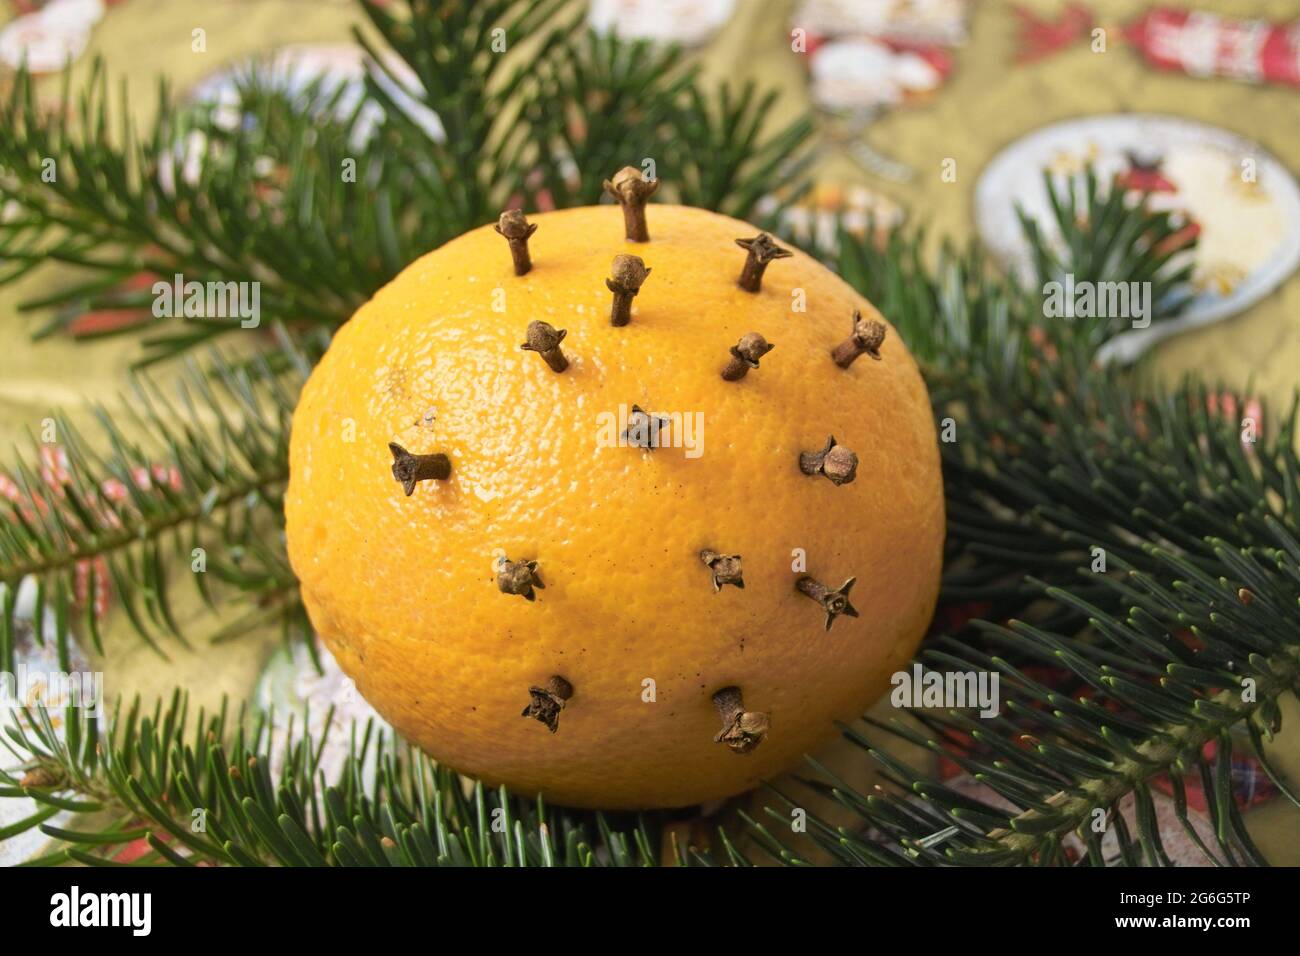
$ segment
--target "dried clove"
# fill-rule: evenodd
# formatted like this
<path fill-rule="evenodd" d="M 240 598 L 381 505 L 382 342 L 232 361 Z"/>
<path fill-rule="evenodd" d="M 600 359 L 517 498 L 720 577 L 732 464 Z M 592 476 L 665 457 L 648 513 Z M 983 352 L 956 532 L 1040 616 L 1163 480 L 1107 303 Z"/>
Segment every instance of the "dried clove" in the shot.
<path fill-rule="evenodd" d="M 831 352 L 834 361 L 840 368 L 848 368 L 861 355 L 866 354 L 879 361 L 882 357 L 879 351 L 886 334 L 886 325 L 875 319 L 863 320 L 860 311 L 855 310 L 853 314 L 853 327 L 851 335 Z"/>
<path fill-rule="evenodd" d="M 856 581 L 856 577 L 850 577 L 837 589 L 832 590 L 809 576 L 803 576 L 796 583 L 796 589 L 819 603 L 826 615 L 825 630 L 829 631 L 834 620 L 842 614 L 851 617 L 858 617 L 859 613 L 850 603 L 848 595 Z"/>
<path fill-rule="evenodd" d="M 559 346 L 567 334 L 567 330 L 557 330 L 547 322 L 535 320 L 529 323 L 526 332 L 526 341 L 520 345 L 520 349 L 538 352 L 552 370 L 559 373 L 565 372 L 569 363 Z"/>
<path fill-rule="evenodd" d="M 502 593 L 522 596 L 530 602 L 536 599 L 534 588 L 541 589 L 545 588 L 537 571 L 538 561 L 511 562 L 507 557 L 499 562 L 497 573 L 497 586 Z"/>
<path fill-rule="evenodd" d="M 724 584 L 731 584 L 743 590 L 744 585 L 740 555 L 723 555 L 713 551 L 706 549 L 701 551 L 699 556 L 703 562 L 710 570 L 715 593 L 719 592 Z"/>
<path fill-rule="evenodd" d="M 735 239 L 736 244 L 747 250 L 747 257 L 738 281 L 739 286 L 746 291 L 756 293 L 760 291 L 763 276 L 768 264 L 775 259 L 791 257 L 793 253 L 779 246 L 764 232 L 751 239 Z"/>
<path fill-rule="evenodd" d="M 638 168 L 627 166 L 618 171 L 611 180 L 605 180 L 602 185 L 605 191 L 621 204 L 624 216 L 626 237 L 629 241 L 640 242 L 649 242 L 649 236 L 645 208 L 649 198 L 656 192 L 659 186 L 659 179 L 647 180 Z"/>
<path fill-rule="evenodd" d="M 749 754 L 765 739 L 771 724 L 769 714 L 745 710 L 741 689 L 731 685 L 718 691 L 711 697 L 722 720 L 722 728 L 714 738 L 715 742 L 725 743 L 735 754 Z"/>
<path fill-rule="evenodd" d="M 639 292 L 642 285 L 651 271 L 638 256 L 621 254 L 614 257 L 611 277 L 606 279 L 606 285 L 613 294 L 611 313 L 611 326 L 626 326 L 631 320 L 631 310 L 632 300 Z"/>
<path fill-rule="evenodd" d="M 730 350 L 731 359 L 721 374 L 723 379 L 729 381 L 738 381 L 744 378 L 751 368 L 757 369 L 761 358 L 774 348 L 773 344 L 767 342 L 763 336 L 755 331 L 745 334 Z"/>
<path fill-rule="evenodd" d="M 819 452 L 800 453 L 799 464 L 800 470 L 807 475 L 821 474 L 837 486 L 852 482 L 856 476 L 858 458 L 856 454 L 844 446 L 837 444 L 833 435 L 827 438 L 826 446 Z"/>
<path fill-rule="evenodd" d="M 555 675 L 550 678 L 545 687 L 530 686 L 531 701 L 523 710 L 521 716 L 535 719 L 542 723 L 554 734 L 557 730 L 560 711 L 564 709 L 568 700 L 574 695 L 573 687 L 565 678 Z"/>
<path fill-rule="evenodd" d="M 537 229 L 537 225 L 528 223 L 523 211 L 519 209 L 515 209 L 502 212 L 494 228 L 501 235 L 507 239 L 512 257 L 516 276 L 522 276 L 528 273 L 532 267 L 528 246 L 528 241 Z"/>
<path fill-rule="evenodd" d="M 392 473 L 395 479 L 401 482 L 406 495 L 411 496 L 417 482 L 427 480 L 444 480 L 449 477 L 451 468 L 449 459 L 445 454 L 439 453 L 423 455 L 412 454 L 397 443 L 389 442 L 389 448 L 393 456 Z"/>

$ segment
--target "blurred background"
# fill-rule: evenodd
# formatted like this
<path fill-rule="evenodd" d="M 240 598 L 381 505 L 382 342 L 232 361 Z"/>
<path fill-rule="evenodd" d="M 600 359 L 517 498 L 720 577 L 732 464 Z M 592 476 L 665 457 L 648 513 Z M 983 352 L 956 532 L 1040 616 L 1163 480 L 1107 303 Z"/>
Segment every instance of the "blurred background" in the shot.
<path fill-rule="evenodd" d="M 1300 196 L 1294 177 L 1300 160 L 1300 32 L 1296 0 L 1092 0 L 1085 4 L 1040 0 L 1020 6 L 996 0 L 574 0 L 594 29 L 684 45 L 709 80 L 750 80 L 781 91 L 766 120 L 775 130 L 809 112 L 818 126 L 811 188 L 782 222 L 787 232 L 814 242 L 832 229 L 836 217 L 882 229 L 906 219 L 926 224 L 930 244 L 979 238 L 1014 269 L 1018 260 L 1015 202 L 1034 212 L 1042 168 L 1076 169 L 1088 162 L 1154 190 L 1200 238 L 1195 281 L 1202 298 L 1172 334 L 1134 336 L 1120 359 L 1147 352 L 1159 374 L 1173 378 L 1190 370 L 1285 406 L 1300 371 Z M 74 90 L 101 56 L 114 82 L 127 82 L 127 109 L 139 126 L 153 118 L 158 77 L 165 77 L 176 100 L 223 102 L 252 56 L 281 64 L 284 83 L 303 84 L 324 76 L 350 83 L 360 76 L 361 55 L 351 30 L 370 28 L 348 0 L 0 0 L 0 84 L 22 61 L 42 75 L 37 95 L 52 108 L 59 100 L 62 67 L 70 60 Z M 16 308 L 59 283 L 59 267 L 44 266 L 0 290 L 0 320 L 8 331 L 0 361 L 0 437 L 16 438 L 58 405 L 83 422 L 95 400 L 114 410 L 138 345 L 132 338 L 31 338 L 45 316 Z M 168 694 L 177 684 L 190 688 L 198 705 L 257 692 L 266 701 L 337 692 L 343 680 L 335 671 L 321 676 L 280 648 L 277 633 L 240 635 L 219 654 L 170 645 L 165 660 L 111 623 L 104 634 L 113 660 L 113 693 Z M 1247 818 L 1279 863 L 1300 863 L 1292 818 L 1263 794 Z M 123 319 L 111 313 L 82 316 L 73 332 L 95 333 Z M 1277 761 L 1300 777 L 1300 749 L 1292 732 Z M 195 50 L 194 30 L 203 30 L 204 49 Z"/>

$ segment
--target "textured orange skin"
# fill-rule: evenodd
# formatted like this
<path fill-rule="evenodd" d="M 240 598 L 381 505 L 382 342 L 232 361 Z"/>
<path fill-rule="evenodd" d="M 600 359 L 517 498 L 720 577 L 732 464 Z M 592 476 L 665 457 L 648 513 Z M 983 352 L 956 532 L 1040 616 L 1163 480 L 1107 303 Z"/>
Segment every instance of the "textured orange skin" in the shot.
<path fill-rule="evenodd" d="M 293 424 L 286 509 L 289 551 L 313 624 L 366 699 L 406 738 L 452 768 L 556 803 L 613 809 L 685 805 L 736 794 L 785 769 L 872 703 L 912 654 L 932 616 L 945 528 L 935 424 L 919 370 L 891 327 L 878 362 L 864 356 L 844 371 L 828 355 L 850 330 L 852 310 L 879 313 L 840 279 L 804 253 L 770 263 L 759 295 L 735 286 L 745 254 L 732 240 L 758 232 L 748 224 L 697 209 L 651 204 L 649 244 L 626 243 L 618 206 L 591 207 L 535 215 L 531 273 L 515 277 L 505 241 L 488 226 L 460 237 L 411 264 L 342 328 L 303 391 Z M 598 447 L 598 413 L 635 403 L 653 412 L 704 412 L 704 454 L 692 460 L 679 448 Z M 729 684 L 742 687 L 747 708 L 771 714 L 771 732 L 753 754 L 740 756 L 712 740 L 721 725 L 710 695 Z M 807 573 L 834 587 L 852 574 L 858 618 L 839 617 L 828 634 L 820 608 L 794 588 L 793 548 L 807 551 Z M 614 254 L 640 254 L 651 269 L 627 327 L 611 328 L 606 278 Z M 449 481 L 421 483 L 409 499 L 391 474 L 390 440 L 416 453 L 445 452 L 453 463 Z M 830 433 L 861 457 L 856 482 L 839 487 L 799 472 L 798 454 L 821 448 Z M 556 673 L 576 688 L 555 733 L 521 716 L 529 691 Z M 513 560 L 536 559 L 545 588 L 534 603 L 496 590 L 493 559 L 502 551 Z M 568 372 L 554 374 L 539 356 L 519 349 L 527 323 L 537 317 L 567 331 Z M 777 345 L 741 383 L 720 378 L 730 347 L 749 330 Z M 745 587 L 713 591 L 702 548 L 742 555 Z M 807 313 L 791 311 L 794 288 L 806 292 Z M 493 291 L 505 290 L 506 312 L 493 311 Z M 655 702 L 643 700 L 646 679 L 654 680 Z"/>

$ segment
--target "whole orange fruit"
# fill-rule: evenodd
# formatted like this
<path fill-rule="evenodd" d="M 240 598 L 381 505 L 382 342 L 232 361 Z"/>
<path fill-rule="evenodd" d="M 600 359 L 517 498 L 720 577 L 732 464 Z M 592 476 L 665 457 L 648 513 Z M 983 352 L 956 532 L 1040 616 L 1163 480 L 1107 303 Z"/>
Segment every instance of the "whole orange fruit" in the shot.
<path fill-rule="evenodd" d="M 756 293 L 737 286 L 754 226 L 700 209 L 651 204 L 648 242 L 627 242 L 618 206 L 598 206 L 540 214 L 527 244 L 532 270 L 517 276 L 506 240 L 491 226 L 472 231 L 411 264 L 342 327 L 305 387 L 293 423 L 286 508 L 289 552 L 312 622 L 361 693 L 407 739 L 456 770 L 563 804 L 614 809 L 684 805 L 734 795 L 783 770 L 874 701 L 909 659 L 932 616 L 940 572 L 944 522 L 939 456 L 930 404 L 917 366 L 892 330 L 847 368 L 832 360 L 832 349 L 879 316 L 871 304 L 813 258 L 798 252 L 771 262 Z M 611 325 L 611 259 L 618 254 L 642 257 L 649 271 L 624 326 Z M 558 347 L 569 365 L 561 372 L 522 345 L 534 319 L 568 332 Z M 776 346 L 735 380 L 720 374 L 751 331 Z M 393 469 L 402 451 L 428 456 L 429 481 Z M 650 449 L 634 405 L 670 422 Z M 831 592 L 856 577 L 845 609 Z M 838 444 L 817 473 L 831 435 Z"/>

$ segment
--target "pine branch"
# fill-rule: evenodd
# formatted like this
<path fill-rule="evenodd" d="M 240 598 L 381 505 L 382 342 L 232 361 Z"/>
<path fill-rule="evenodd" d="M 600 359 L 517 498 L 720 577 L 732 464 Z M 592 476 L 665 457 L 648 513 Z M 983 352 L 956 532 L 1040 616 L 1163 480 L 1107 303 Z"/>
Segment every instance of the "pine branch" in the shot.
<path fill-rule="evenodd" d="M 169 703 L 143 713 L 138 699 L 124 714 L 119 706 L 110 718 L 90 720 L 70 711 L 63 736 L 42 710 L 22 711 L 7 729 L 6 747 L 22 762 L 21 771 L 0 774 L 0 798 L 31 797 L 40 809 L 7 835 L 40 828 L 58 847 L 43 859 L 111 866 L 127 845 L 144 838 L 151 850 L 131 865 L 216 863 L 221 865 L 506 866 L 634 866 L 658 863 L 657 834 L 647 819 L 624 814 L 626 829 L 615 829 L 606 815 L 565 812 L 472 785 L 406 745 L 393 743 L 370 725 L 350 727 L 348 757 L 332 772 L 322 766 L 325 739 L 294 730 L 292 719 L 277 733 L 274 715 L 239 713 L 189 716 L 187 699 L 178 692 Z M 59 826 L 45 822 L 60 809 L 96 814 L 96 821 Z M 325 727 L 336 725 L 331 711 Z"/>
<path fill-rule="evenodd" d="M 537 52 L 528 54 L 541 60 L 576 24 L 556 24 L 566 0 L 483 0 L 473 3 L 435 3 L 430 0 L 406 0 L 403 14 L 390 13 L 389 6 L 362 0 L 363 11 L 385 41 L 386 51 L 357 29 L 353 36 L 369 55 L 368 93 L 393 120 L 387 147 L 416 174 L 424 205 L 446 211 L 442 217 L 421 228 L 427 250 L 497 217 L 509 192 L 519 188 L 520 167 L 502 156 L 514 111 L 509 107 L 531 70 L 510 53 L 535 34 L 550 33 Z M 389 50 L 414 74 L 422 99 L 436 110 L 445 135 L 434 141 L 403 109 L 390 92 L 404 85 Z"/>
<path fill-rule="evenodd" d="M 719 113 L 708 107 L 679 51 L 594 35 L 567 17 L 563 0 L 491 0 L 467 4 L 408 0 L 404 8 L 362 2 L 381 39 L 355 34 L 369 55 L 366 95 L 346 115 L 340 115 L 344 88 L 314 84 L 294 97 L 274 89 L 276 76 L 267 64 L 255 64 L 241 80 L 237 122 L 231 124 L 228 107 L 174 107 L 165 84 L 159 88 L 157 118 L 143 133 L 134 129 L 123 106 L 110 116 L 108 81 L 101 63 L 75 103 L 66 84 L 62 106 L 49 116 L 38 109 L 32 77 L 20 71 L 8 102 L 0 104 L 0 195 L 0 283 L 12 281 L 44 261 L 58 261 L 85 271 L 88 278 L 23 306 L 55 313 L 37 331 L 38 337 L 72 329 L 77 318 L 97 309 L 137 309 L 140 319 L 120 332 L 145 332 L 143 363 L 168 359 L 243 329 L 240 316 L 153 316 L 153 292 L 122 287 L 141 273 L 167 280 L 258 284 L 262 322 L 335 328 L 416 256 L 496 217 L 504 206 L 523 197 L 560 206 L 599 201 L 601 181 L 619 167 L 648 157 L 680 166 L 683 197 L 744 216 L 765 191 L 801 181 L 805 165 L 796 158 L 812 127 L 806 118 L 759 141 L 760 122 L 770 101 L 746 86 L 733 102 L 725 89 Z M 433 135 L 398 89 L 435 114 L 443 135 Z"/>
<path fill-rule="evenodd" d="M 1156 387 L 1142 373 L 1096 368 L 1091 360 L 1115 324 L 1046 321 L 1037 295 L 984 267 L 976 251 L 960 256 L 946 248 L 933 276 L 922 263 L 919 235 L 894 235 L 883 252 L 845 236 L 840 257 L 845 275 L 879 303 L 927 366 L 937 418 L 955 426 L 955 440 L 942 444 L 949 523 L 944 599 L 983 602 L 980 614 L 1005 624 L 982 623 L 933 642 L 918 658 L 937 671 L 996 671 L 1015 693 L 994 722 L 955 712 L 915 711 L 930 733 L 890 729 L 959 762 L 1014 809 L 973 801 L 898 764 L 857 731 L 849 735 L 885 766 L 898 791 L 871 798 L 821 779 L 822 788 L 853 809 L 898 858 L 920 863 L 1062 862 L 1064 837 L 1074 831 L 1097 857 L 1091 814 L 1106 810 L 1124 858 L 1158 864 L 1165 855 L 1149 809 L 1151 779 L 1166 774 L 1178 795 L 1189 771 L 1213 785 L 1218 862 L 1260 861 L 1241 823 L 1226 775 L 1234 728 L 1246 726 L 1271 777 L 1258 742 L 1280 727 L 1279 695 L 1300 685 L 1300 580 L 1294 508 L 1300 465 L 1294 449 L 1296 411 L 1262 438 L 1211 407 L 1247 408 L 1245 399 L 1190 381 L 1171 391 Z M 1114 275 L 1081 234 L 1092 228 L 1088 221 L 1064 225 L 1065 247 L 1081 251 L 1079 260 L 1053 259 L 1053 267 L 1088 282 Z M 820 820 L 813 834 L 822 848 L 844 862 L 863 861 L 879 851 L 845 843 Z M 1139 205 L 1121 211 L 1108 228 L 1142 236 L 1164 221 Z M 1139 806 L 1137 845 L 1123 831 L 1115 806 L 1131 793 Z M 1027 667 L 1059 668 L 1065 680 L 1048 687 L 1027 676 Z M 1179 308 L 1180 290 L 1173 284 L 1157 301 L 1157 319 Z M 1201 751 L 1211 741 L 1220 748 L 1213 768 Z M 1029 239 L 1043 262 L 1042 237 L 1030 232 Z M 902 795 L 920 793 L 924 808 Z M 1097 183 L 1085 181 L 1094 204 Z"/>
<path fill-rule="evenodd" d="M 761 95 L 751 81 L 735 92 L 725 83 L 707 94 L 695 85 L 687 90 L 685 101 L 673 117 L 675 152 L 684 167 L 673 171 L 679 201 L 687 205 L 713 209 L 741 219 L 751 220 L 761 199 L 778 193 L 786 204 L 795 202 L 808 187 L 807 172 L 815 155 L 807 147 L 815 129 L 811 117 L 805 115 L 761 139 L 768 113 L 779 98 L 775 89 Z"/>
<path fill-rule="evenodd" d="M 171 610 L 169 579 L 178 561 L 188 566 L 203 602 L 214 608 L 220 589 L 274 609 L 298 631 L 302 623 L 296 585 L 282 545 L 282 491 L 288 475 L 287 450 L 289 422 L 300 384 L 323 343 L 314 341 L 305 354 L 285 338 L 279 364 L 258 356 L 238 366 L 216 353 L 206 364 L 191 361 L 173 393 L 140 375 L 121 405 L 126 421 L 119 421 L 102 408 L 96 413 L 100 434 L 90 443 L 60 414 L 49 420 L 45 443 L 31 435 L 32 450 L 54 449 L 55 457 L 40 473 L 20 460 L 12 475 L 19 494 L 0 511 L 0 582 L 5 600 L 0 618 L 0 668 L 13 671 L 15 594 L 24 577 L 35 579 L 36 637 L 43 640 L 45 620 L 52 618 L 62 659 L 66 662 L 80 569 L 89 578 L 86 593 L 93 596 L 97 580 L 104 579 L 137 633 L 161 653 L 164 636 L 185 641 Z M 87 600 L 84 619 L 90 641 L 102 651 L 94 600 Z"/>
<path fill-rule="evenodd" d="M 170 281 L 178 273 L 188 281 L 259 284 L 260 322 L 338 324 L 419 250 L 378 213 L 387 207 L 420 210 L 412 176 L 384 161 L 377 137 L 357 148 L 357 114 L 344 123 L 331 118 L 338 91 L 331 98 L 317 85 L 302 94 L 309 107 L 258 87 L 251 77 L 242 97 L 242 121 L 232 130 L 220 110 L 208 107 L 177 112 L 162 85 L 155 125 L 141 138 L 123 116 L 116 144 L 110 140 L 108 79 L 98 61 L 75 110 L 66 89 L 62 107 L 50 116 L 38 111 L 31 77 L 20 71 L 8 104 L 0 104 L 0 123 L 11 133 L 0 141 L 0 198 L 12 211 L 0 225 L 0 282 L 13 280 L 44 261 L 60 262 L 90 273 L 88 280 L 23 305 L 29 309 L 56 310 L 37 337 L 65 330 L 84 312 L 108 307 L 140 310 L 140 321 L 125 331 L 150 330 L 143 342 L 146 362 L 169 357 L 243 328 L 239 316 L 205 316 L 197 320 L 152 314 L 153 292 L 123 292 L 119 284 L 141 272 Z M 343 182 L 343 163 L 356 162 L 357 183 Z M 285 243 L 285 229 L 293 230 L 294 242 Z"/>
<path fill-rule="evenodd" d="M 882 766 L 895 786 L 883 795 L 862 795 L 816 766 L 821 789 L 855 812 L 900 861 L 981 865 L 1060 862 L 1061 838 L 1072 833 L 1090 841 L 1096 811 L 1104 811 L 1113 830 L 1119 801 L 1131 793 L 1149 801 L 1152 781 L 1165 774 L 1178 793 L 1188 772 L 1208 779 L 1212 818 L 1218 827 L 1218 855 L 1206 850 L 1215 863 L 1264 862 L 1247 837 L 1231 789 L 1232 728 L 1248 720 L 1259 758 L 1275 777 L 1258 744 L 1280 728 L 1279 696 L 1300 686 L 1300 649 L 1295 640 L 1295 605 L 1300 586 L 1293 561 L 1272 595 L 1280 601 L 1269 612 L 1243 610 L 1233 582 L 1219 582 L 1200 618 L 1160 607 L 1190 582 L 1172 588 L 1128 568 L 1139 602 L 1125 619 L 1093 609 L 1092 624 L 1076 633 L 1051 632 L 1021 621 L 976 627 L 1003 651 L 984 653 L 965 636 L 936 641 L 919 658 L 937 672 L 988 670 L 1002 675 L 1006 716 L 984 721 L 957 711 L 913 711 L 926 728 L 920 732 L 898 722 L 877 727 L 954 761 L 1006 802 L 997 806 L 959 794 L 893 759 L 868 736 L 849 729 L 847 735 Z M 1290 642 L 1278 640 L 1265 649 L 1241 651 L 1249 663 L 1228 664 L 1196 658 L 1178 643 L 1176 623 L 1189 625 L 1207 645 L 1227 649 L 1246 619 L 1265 632 L 1290 628 Z M 844 863 L 855 862 L 832 827 L 810 818 L 815 842 Z M 1065 668 L 1077 678 L 1077 687 L 1047 686 L 1025 673 L 1030 663 Z M 1164 849 L 1154 821 L 1139 816 L 1139 836 L 1148 865 L 1158 865 Z M 1212 767 L 1202 748 L 1212 741 L 1219 747 Z M 1055 589 L 1047 595 L 1058 603 L 1078 600 Z M 1243 681 L 1252 680 L 1253 699 L 1243 700 Z"/>
<path fill-rule="evenodd" d="M 1176 317 L 1189 303 L 1194 293 L 1189 284 L 1193 273 L 1196 236 L 1186 225 L 1175 225 L 1172 212 L 1148 209 L 1148 197 L 1123 189 L 1117 181 L 1106 187 L 1098 181 L 1091 166 L 1080 175 L 1067 177 L 1063 188 L 1048 170 L 1042 176 L 1058 236 L 1050 239 L 1024 210 L 1017 209 L 1019 220 L 1033 251 L 1034 268 L 1039 291 L 1049 282 L 1064 283 L 1068 275 L 1094 283 L 1151 283 L 1151 305 L 1156 321 Z M 1092 343 L 1100 344 L 1125 328 L 1131 317 L 1115 316 L 1089 325 Z"/>
<path fill-rule="evenodd" d="M 520 186 L 535 194 L 543 193 L 556 206 L 590 205 L 602 201 L 602 181 L 624 165 L 640 167 L 647 158 L 655 163 L 654 176 L 682 151 L 669 148 L 668 124 L 677 103 L 695 80 L 695 70 L 684 65 L 682 52 L 676 46 L 657 47 L 644 40 L 630 41 L 584 29 L 571 33 L 556 32 L 546 44 L 549 54 L 538 58 L 530 71 L 534 84 L 521 103 L 514 163 L 525 174 Z"/>
<path fill-rule="evenodd" d="M 631 164 L 663 180 L 668 196 L 677 201 L 743 218 L 752 216 L 761 198 L 777 192 L 795 198 L 805 188 L 813 123 L 806 115 L 777 130 L 766 129 L 766 116 L 779 95 L 774 90 L 761 94 L 752 82 L 735 91 L 726 83 L 705 92 L 694 67 L 685 65 L 681 50 L 585 31 L 561 30 L 551 36 L 529 71 L 537 85 L 525 89 L 519 119 L 513 163 L 526 173 L 518 186 L 561 207 L 601 202 L 603 181 L 611 170 Z"/>

